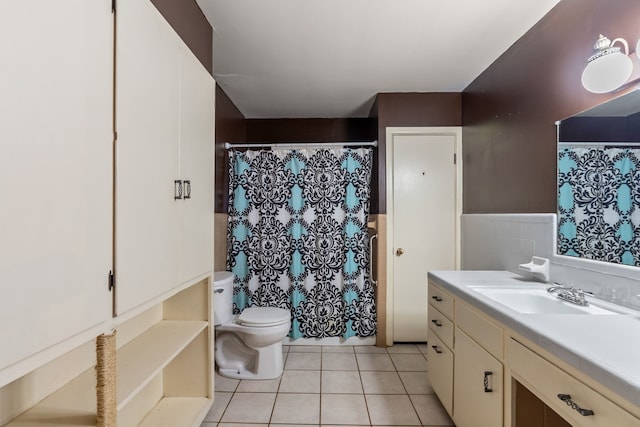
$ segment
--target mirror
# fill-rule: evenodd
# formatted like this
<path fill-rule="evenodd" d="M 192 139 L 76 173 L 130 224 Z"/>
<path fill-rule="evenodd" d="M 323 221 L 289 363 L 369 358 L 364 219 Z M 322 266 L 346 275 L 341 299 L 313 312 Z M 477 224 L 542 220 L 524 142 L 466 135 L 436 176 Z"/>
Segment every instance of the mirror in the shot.
<path fill-rule="evenodd" d="M 615 99 L 558 122 L 557 163 L 558 232 L 557 254 L 632 266 L 640 266 L 640 90 L 635 90 Z"/>

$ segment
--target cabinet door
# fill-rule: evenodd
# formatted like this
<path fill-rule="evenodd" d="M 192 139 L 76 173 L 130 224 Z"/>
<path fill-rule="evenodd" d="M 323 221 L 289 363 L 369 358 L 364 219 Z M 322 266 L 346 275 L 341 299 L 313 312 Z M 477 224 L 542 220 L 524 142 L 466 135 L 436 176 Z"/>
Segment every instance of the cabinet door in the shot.
<path fill-rule="evenodd" d="M 117 18 L 116 74 L 117 148 L 116 263 L 117 285 L 117 313 L 123 313 L 169 290 L 178 284 L 179 216 L 180 200 L 174 200 L 174 180 L 179 179 L 179 60 L 178 37 L 166 21 L 148 0 L 126 0 L 118 3 Z"/>
<path fill-rule="evenodd" d="M 113 19 L 110 0 L 21 0 L 0 2 L 0 181 L 2 185 L 2 207 L 0 211 L 0 271 L 2 295 L 0 306 L 0 385 L 4 384 L 3 368 L 47 348 L 49 357 L 55 357 L 55 345 L 110 318 L 111 296 L 108 287 L 108 274 L 112 266 L 112 169 Z"/>
<path fill-rule="evenodd" d="M 464 333 L 456 327 L 455 337 L 454 386 L 454 419 L 457 427 L 503 427 L 503 365 Z"/>
<path fill-rule="evenodd" d="M 182 283 L 212 270 L 213 262 L 213 237 L 212 232 L 213 210 L 213 181 L 214 111 L 215 83 L 212 77 L 187 47 L 181 42 L 180 115 L 180 177 L 188 182 L 184 187 L 191 190 L 181 204 L 180 253 L 179 281 Z"/>

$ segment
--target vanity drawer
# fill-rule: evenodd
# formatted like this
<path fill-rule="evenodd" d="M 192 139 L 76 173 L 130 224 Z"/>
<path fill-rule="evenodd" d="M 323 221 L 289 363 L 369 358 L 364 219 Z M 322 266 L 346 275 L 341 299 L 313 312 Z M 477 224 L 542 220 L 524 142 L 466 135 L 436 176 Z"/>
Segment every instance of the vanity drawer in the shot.
<path fill-rule="evenodd" d="M 492 322 L 485 316 L 480 313 L 467 304 L 458 300 L 456 308 L 455 319 L 456 325 L 490 353 L 502 361 L 503 355 L 503 329 Z"/>
<path fill-rule="evenodd" d="M 572 424 L 587 427 L 625 427 L 638 426 L 638 420 L 630 414 L 594 390 L 513 339 L 508 339 L 506 346 L 506 356 L 513 375 L 535 394 L 560 415 Z M 583 415 L 579 412 L 579 408 L 593 411 L 593 415 Z M 570 396 L 570 401 L 566 402 L 560 399 L 559 395 Z M 575 408 L 570 407 L 572 401 L 576 406 Z"/>
<path fill-rule="evenodd" d="M 428 313 L 429 326 L 438 336 L 449 348 L 453 348 L 454 327 L 453 322 L 446 317 L 436 309 L 432 306 Z"/>
<path fill-rule="evenodd" d="M 437 337 L 432 328 L 429 328 L 428 335 L 428 342 L 427 357 L 429 361 L 429 367 L 427 374 L 430 382 L 439 399 L 451 417 L 453 414 L 453 382 L 454 356 L 451 350 Z"/>
<path fill-rule="evenodd" d="M 454 300 L 453 296 L 436 285 L 429 281 L 428 288 L 428 296 L 430 305 L 438 309 L 443 315 L 452 320 L 454 312 Z"/>

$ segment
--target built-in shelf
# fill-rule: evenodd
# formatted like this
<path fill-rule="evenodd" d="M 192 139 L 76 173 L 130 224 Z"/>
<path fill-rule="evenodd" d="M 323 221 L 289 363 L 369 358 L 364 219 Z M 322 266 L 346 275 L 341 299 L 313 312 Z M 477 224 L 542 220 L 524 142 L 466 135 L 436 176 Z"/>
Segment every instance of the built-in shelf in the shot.
<path fill-rule="evenodd" d="M 152 409 L 139 426 L 140 427 L 195 427 L 200 426 L 202 420 L 208 411 L 212 403 L 211 399 L 199 397 L 165 397 Z"/>
<path fill-rule="evenodd" d="M 86 371 L 52 394 L 5 426 L 8 427 L 32 427 L 55 426 L 78 427 L 96 425 L 96 380 L 95 371 L 93 368 Z"/>
<path fill-rule="evenodd" d="M 165 368 L 195 337 L 207 327 L 208 323 L 203 321 L 162 320 L 118 351 L 117 364 L 118 389 L 117 394 L 118 410 L 124 407 L 142 388 Z"/>

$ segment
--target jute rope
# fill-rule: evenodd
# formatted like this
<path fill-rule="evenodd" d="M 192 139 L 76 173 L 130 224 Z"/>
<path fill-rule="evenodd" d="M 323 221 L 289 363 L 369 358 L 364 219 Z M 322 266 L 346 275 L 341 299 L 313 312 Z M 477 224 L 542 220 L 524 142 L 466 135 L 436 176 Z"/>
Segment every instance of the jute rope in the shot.
<path fill-rule="evenodd" d="M 116 330 L 112 333 L 108 335 L 103 334 L 97 337 L 96 348 L 97 361 L 96 365 L 97 387 L 97 427 L 116 427 L 116 410 L 117 406 L 116 399 Z"/>

